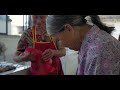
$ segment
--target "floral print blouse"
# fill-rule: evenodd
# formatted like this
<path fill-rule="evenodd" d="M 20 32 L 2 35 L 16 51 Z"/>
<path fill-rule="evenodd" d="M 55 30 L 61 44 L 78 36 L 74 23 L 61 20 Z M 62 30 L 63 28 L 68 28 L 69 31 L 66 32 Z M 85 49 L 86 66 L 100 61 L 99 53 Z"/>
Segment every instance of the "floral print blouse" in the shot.
<path fill-rule="evenodd" d="M 78 75 L 120 75 L 120 41 L 119 41 L 116 39 L 114 37 L 103 30 L 99 30 L 101 29 L 95 25 L 91 28 L 91 29 L 86 35 L 79 51 L 78 63 L 77 74 Z"/>
<path fill-rule="evenodd" d="M 24 52 L 26 48 L 29 48 L 27 47 L 32 48 L 33 46 L 33 37 L 32 30 L 33 29 L 29 28 L 28 29 L 24 31 L 20 38 L 18 42 L 17 49 L 17 51 L 21 51 Z M 47 33 L 45 33 L 44 40 L 44 42 L 49 42 L 50 40 L 49 35 L 48 37 Z M 43 38 L 42 36 L 37 34 L 36 37 L 38 42 L 42 42 L 43 42 L 42 37 Z M 53 38 L 54 41 L 57 47 L 59 46 L 59 41 L 57 39 Z M 42 40 L 42 41 L 41 41 L 41 40 Z"/>

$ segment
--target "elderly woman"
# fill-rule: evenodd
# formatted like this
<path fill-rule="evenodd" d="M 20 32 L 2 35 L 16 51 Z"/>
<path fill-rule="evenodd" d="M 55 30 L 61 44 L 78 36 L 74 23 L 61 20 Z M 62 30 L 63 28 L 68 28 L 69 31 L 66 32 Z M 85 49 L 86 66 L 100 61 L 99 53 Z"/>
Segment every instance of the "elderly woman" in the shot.
<path fill-rule="evenodd" d="M 43 51 L 42 55 L 41 60 L 45 61 L 50 59 L 54 57 L 61 57 L 65 55 L 66 53 L 65 48 L 61 46 L 58 40 L 52 37 L 49 37 L 46 32 L 46 19 L 47 15 L 32 15 L 33 24 L 32 28 L 30 28 L 23 33 L 18 43 L 17 49 L 14 56 L 14 60 L 17 62 L 21 62 L 29 60 L 32 62 L 32 60 L 33 59 L 37 58 L 36 57 L 32 57 L 32 56 L 28 53 L 24 53 L 27 47 L 28 48 L 35 48 L 39 50 L 39 49 L 43 50 Z M 59 70 L 56 72 L 59 72 L 55 75 L 63 75 L 63 72 L 60 60 L 56 60 L 59 61 Z M 31 68 L 32 68 L 32 71 L 31 72 L 35 71 L 36 69 L 37 64 L 41 62 L 40 61 L 37 63 L 32 63 Z M 56 47 L 56 49 L 53 49 L 49 46 Z M 36 71 L 38 76 L 39 74 L 40 76 L 39 71 Z M 33 58 L 31 59 L 31 57 Z"/>
<path fill-rule="evenodd" d="M 69 48 L 74 50 L 79 51 L 78 64 L 78 66 L 76 74 L 79 75 L 120 75 L 120 42 L 112 36 L 110 35 L 111 33 L 114 29 L 114 27 L 109 27 L 103 24 L 100 20 L 99 16 L 97 15 L 49 15 L 47 18 L 46 25 L 48 34 L 54 36 L 55 36 L 62 41 L 62 43 L 65 47 L 69 47 Z M 88 16 L 90 17 L 93 24 L 93 25 L 88 24 L 86 18 Z"/>

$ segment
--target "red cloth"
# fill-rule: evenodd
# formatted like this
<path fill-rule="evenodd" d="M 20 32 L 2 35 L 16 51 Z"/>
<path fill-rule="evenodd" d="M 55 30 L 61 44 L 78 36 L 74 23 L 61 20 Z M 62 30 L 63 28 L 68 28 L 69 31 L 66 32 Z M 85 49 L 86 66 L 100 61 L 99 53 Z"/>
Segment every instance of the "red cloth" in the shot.
<path fill-rule="evenodd" d="M 61 62 L 59 57 L 53 57 L 52 60 L 52 64 L 55 68 L 55 72 L 53 72 L 45 74 L 44 75 L 64 75 Z M 51 49 L 56 50 L 54 43 L 55 42 L 52 42 L 48 43 L 35 43 L 35 48 L 38 50 L 43 52 L 47 49 Z M 31 66 L 31 73 L 34 74 L 35 74 L 34 71 L 34 69 L 37 63 L 32 63 Z M 45 70 L 45 68 L 39 65 L 40 70 L 38 71 L 39 75 L 43 75 L 42 73 L 39 73 L 42 69 Z M 42 67 L 42 68 L 41 69 L 41 67 Z"/>
<path fill-rule="evenodd" d="M 51 74 L 55 73 L 55 68 L 52 64 L 52 60 L 48 60 L 48 61 L 43 63 L 41 59 L 42 55 L 43 52 L 39 50 L 32 48 L 27 48 L 25 51 L 25 52 L 30 53 L 32 57 L 31 56 L 32 60 L 32 64 L 31 68 L 32 66 L 31 70 L 31 74 L 34 75 L 44 75 Z"/>

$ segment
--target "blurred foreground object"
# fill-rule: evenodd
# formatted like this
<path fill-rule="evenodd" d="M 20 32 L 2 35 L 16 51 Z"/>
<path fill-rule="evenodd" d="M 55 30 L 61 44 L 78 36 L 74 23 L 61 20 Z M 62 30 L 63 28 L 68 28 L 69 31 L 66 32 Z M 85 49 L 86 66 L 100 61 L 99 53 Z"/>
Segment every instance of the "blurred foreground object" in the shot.
<path fill-rule="evenodd" d="M 0 55 L 4 53 L 5 53 L 6 49 L 5 44 L 1 42 L 0 43 Z"/>
<path fill-rule="evenodd" d="M 1 61 L 0 66 L 0 73 L 8 71 L 15 69 L 17 68 L 12 64 L 7 63 L 3 62 L 3 64 Z"/>

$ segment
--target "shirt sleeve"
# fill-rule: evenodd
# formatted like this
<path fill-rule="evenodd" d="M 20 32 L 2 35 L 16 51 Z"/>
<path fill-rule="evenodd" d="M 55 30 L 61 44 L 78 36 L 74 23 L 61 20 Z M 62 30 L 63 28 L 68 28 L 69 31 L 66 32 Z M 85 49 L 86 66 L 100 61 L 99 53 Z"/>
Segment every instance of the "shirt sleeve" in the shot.
<path fill-rule="evenodd" d="M 28 37 L 26 33 L 24 31 L 20 38 L 18 42 L 17 49 L 17 51 L 22 51 L 23 53 L 28 46 Z"/>

